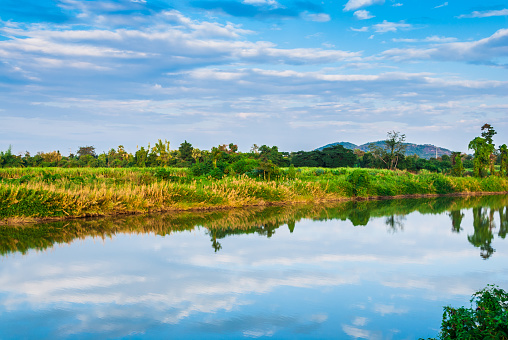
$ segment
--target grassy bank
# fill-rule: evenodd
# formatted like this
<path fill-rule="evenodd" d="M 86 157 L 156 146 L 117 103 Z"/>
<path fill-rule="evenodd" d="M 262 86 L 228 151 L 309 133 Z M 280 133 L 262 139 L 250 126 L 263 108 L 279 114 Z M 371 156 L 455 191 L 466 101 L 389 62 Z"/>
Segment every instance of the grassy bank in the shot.
<path fill-rule="evenodd" d="M 127 169 L 93 168 L 64 169 L 60 168 L 13 168 L 0 170 L 0 219 L 8 219 L 57 218 L 111 215 L 157 211 L 222 208 L 302 202 L 327 201 L 359 197 L 450 194 L 459 193 L 508 192 L 508 180 L 497 177 L 481 179 L 469 177 L 463 178 L 426 173 L 415 175 L 408 172 L 366 169 L 355 170 L 350 168 L 324 169 L 309 168 L 287 169 L 275 180 L 269 181 L 246 177 L 227 177 L 220 180 L 192 176 L 183 168 L 133 168 Z"/>

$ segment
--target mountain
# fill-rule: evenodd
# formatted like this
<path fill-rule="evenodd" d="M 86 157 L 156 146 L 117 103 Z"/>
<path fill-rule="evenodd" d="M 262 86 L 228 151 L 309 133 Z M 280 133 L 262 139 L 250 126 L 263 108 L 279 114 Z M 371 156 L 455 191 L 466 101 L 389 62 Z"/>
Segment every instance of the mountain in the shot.
<path fill-rule="evenodd" d="M 429 144 L 423 144 L 423 145 L 411 143 L 404 143 L 406 146 L 406 156 L 414 155 L 418 155 L 418 157 L 428 159 L 436 157 L 436 148 L 438 157 L 445 155 L 451 156 L 452 151 L 444 148 L 439 147 Z M 319 150 L 336 145 L 341 145 L 348 149 L 358 149 L 365 152 L 369 151 L 369 144 L 375 144 L 376 146 L 383 147 L 384 145 L 384 141 L 378 141 L 357 145 L 349 142 L 340 142 L 328 144 L 315 150 Z"/>

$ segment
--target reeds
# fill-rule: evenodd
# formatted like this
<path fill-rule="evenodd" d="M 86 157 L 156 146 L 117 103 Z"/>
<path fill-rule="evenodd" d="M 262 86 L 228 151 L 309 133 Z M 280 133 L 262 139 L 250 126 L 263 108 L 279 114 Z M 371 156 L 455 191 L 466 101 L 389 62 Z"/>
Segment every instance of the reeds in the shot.
<path fill-rule="evenodd" d="M 404 171 L 341 168 L 335 169 L 298 168 L 295 179 L 282 177 L 272 181 L 266 181 L 245 176 L 224 178 L 220 180 L 190 176 L 186 170 L 166 168 L 172 175 L 170 180 L 163 180 L 156 176 L 158 170 L 147 168 L 116 169 L 106 168 L 23 168 L 0 169 L 0 218 L 4 219 L 13 217 L 56 218 L 122 214 L 142 212 L 252 206 L 299 202 L 332 201 L 356 196 L 363 197 L 492 192 L 508 192 L 508 180 L 494 176 L 483 179 L 469 177 L 461 178 L 429 173 L 417 175 Z"/>

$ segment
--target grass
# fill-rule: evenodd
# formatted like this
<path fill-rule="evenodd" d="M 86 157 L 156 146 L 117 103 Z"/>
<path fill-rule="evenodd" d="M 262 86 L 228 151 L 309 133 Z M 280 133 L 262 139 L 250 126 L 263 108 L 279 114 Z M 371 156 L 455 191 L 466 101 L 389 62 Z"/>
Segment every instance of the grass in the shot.
<path fill-rule="evenodd" d="M 506 178 L 492 177 L 481 179 L 469 177 L 453 177 L 425 172 L 417 175 L 402 171 L 341 168 L 336 169 L 298 168 L 294 176 L 287 176 L 289 169 L 283 169 L 283 175 L 276 180 L 268 181 L 246 177 L 226 177 L 220 180 L 200 177 L 192 177 L 186 169 L 176 168 L 132 168 L 128 169 L 94 168 L 65 169 L 61 168 L 9 168 L 0 170 L 0 218 L 4 220 L 15 218 L 60 218 L 111 215 L 172 210 L 205 209 L 291 203 L 339 200 L 355 197 L 399 196 L 408 195 L 435 195 L 461 193 L 508 192 L 508 182 Z"/>

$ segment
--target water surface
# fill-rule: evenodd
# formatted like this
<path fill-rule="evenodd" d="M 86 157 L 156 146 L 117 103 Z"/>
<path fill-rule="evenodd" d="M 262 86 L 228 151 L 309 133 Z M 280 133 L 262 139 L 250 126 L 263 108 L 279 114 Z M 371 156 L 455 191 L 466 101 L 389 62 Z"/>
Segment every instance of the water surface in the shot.
<path fill-rule="evenodd" d="M 326 206 L 277 207 L 211 212 L 153 215 L 52 223 L 20 227 L 0 227 L 0 338 L 168 338 L 179 339 L 270 338 L 413 339 L 438 335 L 443 305 L 469 306 L 470 294 L 492 282 L 508 290 L 508 249 L 506 243 L 508 195 L 479 197 L 401 200 L 338 203 Z"/>

